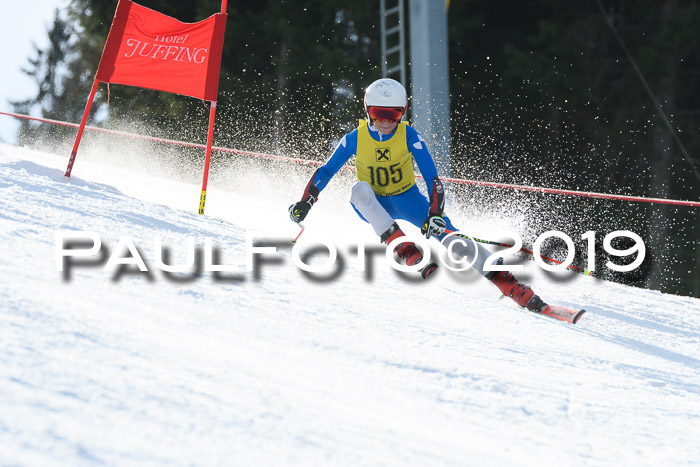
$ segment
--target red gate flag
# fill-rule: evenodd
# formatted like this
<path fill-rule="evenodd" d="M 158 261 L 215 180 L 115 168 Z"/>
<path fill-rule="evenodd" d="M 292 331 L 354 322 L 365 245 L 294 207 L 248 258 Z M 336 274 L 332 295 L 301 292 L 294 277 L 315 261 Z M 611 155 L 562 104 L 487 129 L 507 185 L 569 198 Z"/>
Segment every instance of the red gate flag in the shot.
<path fill-rule="evenodd" d="M 119 0 L 92 88 L 78 130 L 65 175 L 70 177 L 81 139 L 98 86 L 100 82 L 121 84 L 180 94 L 211 101 L 202 190 L 200 198 L 199 214 L 203 214 L 205 202 L 213 135 L 220 69 L 226 21 L 226 0 L 221 1 L 221 12 L 197 23 L 185 23 L 127 0 Z"/>
<path fill-rule="evenodd" d="M 217 101 L 219 77 L 226 20 L 226 13 L 217 13 L 202 21 L 195 23 L 185 23 L 127 0 L 119 0 L 117 8 L 95 79 L 102 82 L 122 84 L 186 95 L 210 101 Z"/>

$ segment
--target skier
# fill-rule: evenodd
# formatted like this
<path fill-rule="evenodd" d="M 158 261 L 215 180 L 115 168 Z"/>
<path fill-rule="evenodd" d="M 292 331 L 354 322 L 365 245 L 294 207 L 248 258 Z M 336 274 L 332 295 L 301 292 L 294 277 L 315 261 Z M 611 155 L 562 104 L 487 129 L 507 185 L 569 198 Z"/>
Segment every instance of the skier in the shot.
<path fill-rule="evenodd" d="M 402 120 L 407 110 L 407 95 L 403 85 L 392 79 L 378 79 L 365 90 L 364 103 L 367 120 L 360 119 L 358 127 L 343 137 L 328 161 L 314 172 L 305 189 L 301 200 L 291 205 L 289 209 L 290 218 L 297 223 L 303 221 L 329 181 L 351 157 L 355 156 L 357 181 L 352 188 L 350 202 L 360 217 L 371 225 L 381 241 L 388 245 L 394 240 L 405 236 L 394 219 L 405 220 L 418 227 L 426 238 L 435 237 L 447 247 L 454 241 L 453 251 L 471 262 L 476 254 L 473 266 L 487 279 L 497 286 L 504 295 L 532 311 L 541 312 L 546 305 L 528 286 L 518 283 L 510 272 L 502 271 L 484 271 L 485 261 L 490 254 L 485 248 L 473 242 L 464 242 L 446 233 L 446 229 L 456 231 L 449 218 L 443 214 L 444 204 L 444 191 L 432 158 L 423 139 L 417 131 Z M 403 241 L 396 246 L 394 251 L 408 267 L 423 261 L 423 255 L 413 242 Z M 427 185 L 429 200 L 420 192 L 416 184 L 411 156 L 415 161 Z M 422 268 L 421 273 L 424 278 L 437 269 L 437 265 L 432 263 Z"/>

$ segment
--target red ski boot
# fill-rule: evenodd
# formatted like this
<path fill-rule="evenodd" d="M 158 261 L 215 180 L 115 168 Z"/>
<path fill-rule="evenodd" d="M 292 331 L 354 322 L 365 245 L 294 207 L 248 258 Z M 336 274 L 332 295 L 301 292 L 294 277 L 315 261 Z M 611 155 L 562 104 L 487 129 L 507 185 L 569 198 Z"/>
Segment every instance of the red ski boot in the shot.
<path fill-rule="evenodd" d="M 423 258 L 422 254 L 419 249 L 417 249 L 414 243 L 406 241 L 400 243 L 394 248 L 394 252 L 402 259 L 407 266 L 411 266 L 420 262 Z M 397 238 L 406 236 L 395 222 L 385 233 L 381 235 L 381 241 L 387 245 Z"/>
<path fill-rule="evenodd" d="M 423 260 L 423 255 L 413 242 L 406 241 L 400 243 L 394 248 L 394 252 L 402 259 L 407 266 L 412 266 L 419 263 Z M 381 241 L 387 245 L 397 238 L 406 236 L 395 222 L 385 233 L 380 236 Z M 437 264 L 431 263 L 420 270 L 421 274 L 424 279 L 438 268 Z"/>
<path fill-rule="evenodd" d="M 534 292 L 530 287 L 519 283 L 510 272 L 504 271 L 499 271 L 492 277 L 486 277 L 499 288 L 503 295 L 512 299 L 519 305 L 526 308 L 531 311 L 540 312 L 544 309 L 546 305 Z"/>

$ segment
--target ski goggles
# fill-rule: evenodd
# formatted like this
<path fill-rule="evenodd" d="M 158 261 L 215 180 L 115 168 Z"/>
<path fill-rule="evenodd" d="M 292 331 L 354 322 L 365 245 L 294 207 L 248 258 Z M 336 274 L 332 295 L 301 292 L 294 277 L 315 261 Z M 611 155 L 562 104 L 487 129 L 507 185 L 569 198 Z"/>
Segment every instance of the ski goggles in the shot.
<path fill-rule="evenodd" d="M 374 107 L 368 107 L 367 111 L 369 115 L 372 120 L 383 120 L 400 121 L 404 113 L 404 108 Z"/>

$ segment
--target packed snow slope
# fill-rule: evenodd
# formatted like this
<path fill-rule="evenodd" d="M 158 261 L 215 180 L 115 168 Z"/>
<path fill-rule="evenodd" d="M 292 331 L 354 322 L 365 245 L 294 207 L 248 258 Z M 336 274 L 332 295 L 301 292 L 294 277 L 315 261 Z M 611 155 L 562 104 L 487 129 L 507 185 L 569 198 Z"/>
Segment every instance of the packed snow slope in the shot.
<path fill-rule="evenodd" d="M 449 274 L 443 267 L 429 281 L 413 280 L 391 269 L 380 254 L 361 272 L 354 249 L 360 242 L 378 243 L 370 228 L 353 213 L 347 201 L 348 178 L 334 180 L 311 213 L 299 246 L 308 264 L 322 264 L 329 255 L 311 246 L 321 238 L 336 246 L 344 265 L 330 274 L 305 273 L 292 262 L 291 241 L 299 230 L 288 220 L 286 209 L 299 195 L 310 172 L 261 169 L 216 174 L 209 189 L 205 216 L 197 215 L 200 185 L 160 178 L 136 165 L 122 169 L 79 154 L 71 179 L 62 177 L 68 157 L 0 144 L 0 399 L 0 464 L 5 465 L 472 465 L 476 466 L 697 465 L 700 461 L 700 301 L 566 274 L 547 276 L 530 261 L 518 276 L 551 303 L 588 309 L 576 326 L 520 310 L 499 297 L 497 289 L 473 273 Z M 75 259 L 59 272 L 57 233 L 91 232 L 103 246 L 97 255 Z M 156 264 L 161 252 L 170 251 L 169 264 L 186 264 L 189 241 L 193 241 L 201 258 L 206 240 L 213 244 L 214 264 L 231 266 L 236 271 L 208 273 L 200 261 L 184 272 L 166 273 Z M 258 257 L 252 272 L 245 272 L 246 239 L 263 232 L 268 240 L 254 244 L 277 249 Z M 460 224 L 498 232 L 499 225 L 487 226 L 459 214 L 459 206 L 448 206 Z M 106 262 L 139 257 L 149 272 L 130 264 L 106 272 Z M 90 241 L 72 247 L 88 249 Z"/>

